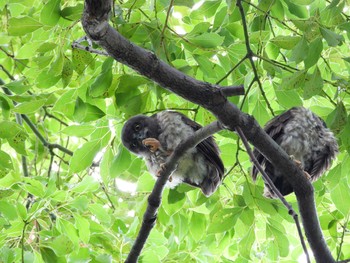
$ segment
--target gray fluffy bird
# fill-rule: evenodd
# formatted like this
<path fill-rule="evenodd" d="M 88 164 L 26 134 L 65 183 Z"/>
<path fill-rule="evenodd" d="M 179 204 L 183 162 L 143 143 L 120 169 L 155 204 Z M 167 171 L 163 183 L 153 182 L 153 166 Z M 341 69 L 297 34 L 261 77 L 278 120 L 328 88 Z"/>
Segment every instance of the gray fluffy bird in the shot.
<path fill-rule="evenodd" d="M 336 139 L 331 131 L 326 126 L 323 120 L 306 108 L 300 107 L 294 107 L 269 121 L 264 129 L 268 135 L 274 139 L 286 152 L 289 155 L 297 162 L 306 173 L 311 182 L 317 180 L 330 166 L 332 161 L 336 156 L 338 152 L 338 145 Z M 264 168 L 265 171 L 282 195 L 287 195 L 293 191 L 292 187 L 279 171 L 278 172 L 266 158 L 255 149 L 254 154 L 258 161 Z M 265 182 L 265 189 L 264 194 L 266 197 L 275 198 L 276 196 Z M 257 168 L 253 166 L 252 173 L 253 178 L 255 181 L 258 173 Z"/>
<path fill-rule="evenodd" d="M 180 142 L 195 133 L 201 126 L 184 115 L 180 113 L 172 111 L 163 111 L 149 117 L 144 115 L 138 115 L 133 117 L 126 122 L 122 130 L 122 142 L 128 150 L 145 160 L 148 169 L 151 174 L 156 177 L 158 175 L 162 165 L 166 162 L 168 158 Z M 219 156 L 219 150 L 213 138 L 209 137 L 200 143 L 194 148 L 187 151 L 180 159 L 176 169 L 167 183 L 168 187 L 173 188 L 183 182 L 200 188 L 205 196 L 210 196 L 217 188 L 221 182 L 224 171 L 224 167 L 222 161 Z"/>

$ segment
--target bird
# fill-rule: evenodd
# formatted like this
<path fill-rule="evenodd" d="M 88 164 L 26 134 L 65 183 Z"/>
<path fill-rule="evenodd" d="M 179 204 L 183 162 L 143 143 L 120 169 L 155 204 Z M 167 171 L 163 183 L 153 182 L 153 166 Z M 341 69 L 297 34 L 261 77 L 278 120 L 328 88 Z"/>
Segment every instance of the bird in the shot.
<path fill-rule="evenodd" d="M 330 129 L 328 129 L 324 121 L 318 116 L 308 109 L 303 107 L 294 107 L 269 121 L 264 128 L 265 131 L 303 170 L 307 178 L 312 182 L 316 181 L 324 172 L 330 168 L 332 162 L 338 153 L 338 146 L 336 138 Z M 282 171 L 277 171 L 267 158 L 262 155 L 256 148 L 253 153 L 258 161 L 281 194 L 285 196 L 293 192 L 293 189 L 289 182 L 283 176 Z M 271 198 L 276 198 L 276 195 L 265 181 L 264 196 Z M 251 173 L 254 181 L 257 179 L 258 169 L 254 166 Z"/>
<path fill-rule="evenodd" d="M 150 116 L 144 115 L 137 115 L 131 118 L 124 124 L 121 134 L 121 140 L 124 146 L 131 152 L 139 157 L 143 158 L 150 173 L 153 177 L 157 178 L 169 157 L 179 144 L 202 127 L 202 126 L 178 111 L 164 110 Z M 195 147 L 185 152 L 179 160 L 176 168 L 169 179 L 166 185 L 167 187 L 174 188 L 181 183 L 186 183 L 192 186 L 200 188 L 204 195 L 208 197 L 214 193 L 222 181 L 224 172 L 224 166 L 220 156 L 219 149 L 213 137 L 211 136 L 202 141 Z"/>

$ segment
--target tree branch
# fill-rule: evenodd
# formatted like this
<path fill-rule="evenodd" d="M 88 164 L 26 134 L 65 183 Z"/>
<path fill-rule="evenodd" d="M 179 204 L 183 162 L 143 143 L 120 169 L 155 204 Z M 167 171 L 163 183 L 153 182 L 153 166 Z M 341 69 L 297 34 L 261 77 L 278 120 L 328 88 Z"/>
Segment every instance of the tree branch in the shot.
<path fill-rule="evenodd" d="M 249 142 L 255 146 L 277 169 L 285 171 L 283 175 L 292 186 L 296 195 L 302 220 L 309 243 L 317 262 L 335 262 L 327 245 L 322 234 L 317 215 L 314 200 L 312 184 L 306 178 L 301 170 L 291 161 L 289 157 L 272 138 L 268 136 L 262 128 L 257 123 L 254 118 L 240 111 L 237 106 L 228 101 L 222 94 L 217 86 L 194 79 L 171 67 L 159 59 L 154 54 L 139 47 L 127 40 L 108 24 L 108 14 L 110 10 L 111 2 L 108 0 L 86 0 L 82 21 L 84 29 L 88 36 L 102 47 L 116 60 L 132 68 L 141 74 L 156 82 L 168 90 L 175 93 L 184 98 L 203 107 L 212 112 L 225 127 L 233 131 L 239 126 L 242 130 Z"/>
<path fill-rule="evenodd" d="M 72 156 L 73 154 L 73 152 L 62 146 L 58 144 L 53 144 L 48 142 L 39 131 L 37 128 L 31 121 L 27 116 L 28 115 L 21 114 L 22 118 L 27 124 L 31 129 L 37 137 L 42 143 L 45 147 L 47 147 L 50 151 L 56 148 L 67 154 Z"/>
<path fill-rule="evenodd" d="M 256 66 L 255 66 L 253 58 L 255 55 L 250 46 L 250 42 L 249 37 L 247 25 L 244 11 L 242 3 L 242 0 L 237 0 L 236 4 L 240 12 L 242 22 L 246 48 L 247 52 L 246 56 L 249 60 L 252 68 L 253 70 L 254 76 L 253 83 L 255 80 L 258 84 L 261 93 L 265 101 L 268 108 L 273 116 L 275 116 L 274 112 L 267 98 L 264 90 L 260 81 Z"/>
<path fill-rule="evenodd" d="M 51 152 L 54 148 L 56 148 L 67 154 L 72 156 L 73 154 L 73 152 L 62 146 L 58 144 L 52 144 L 47 141 L 28 117 L 28 116 L 24 114 L 20 114 L 21 119 L 23 119 L 34 133 L 44 146 L 48 148 L 52 155 L 53 154 L 55 153 Z M 2 88 L 5 93 L 10 96 L 13 95 L 11 91 L 8 89 L 4 87 Z M 12 103 L 15 105 L 17 105 L 16 101 Z"/>
<path fill-rule="evenodd" d="M 173 171 L 176 169 L 177 162 L 183 155 L 186 151 L 194 147 L 199 143 L 210 136 L 219 131 L 223 129 L 223 128 L 218 121 L 215 121 L 210 124 L 196 131 L 195 134 L 189 137 L 184 141 L 178 145 L 166 163 L 165 163 L 160 175 L 157 180 L 153 189 L 148 199 L 148 205 L 143 218 L 141 229 L 140 229 L 136 240 L 125 262 L 130 263 L 136 262 L 147 239 L 152 228 L 154 227 L 157 216 L 157 212 L 159 207 L 161 203 L 161 199 L 164 187 Z"/>

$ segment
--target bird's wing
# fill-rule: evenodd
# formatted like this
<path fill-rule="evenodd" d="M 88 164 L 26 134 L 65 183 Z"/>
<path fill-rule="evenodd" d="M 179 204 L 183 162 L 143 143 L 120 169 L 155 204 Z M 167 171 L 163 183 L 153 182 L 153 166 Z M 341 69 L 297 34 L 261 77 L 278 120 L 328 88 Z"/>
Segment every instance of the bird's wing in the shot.
<path fill-rule="evenodd" d="M 313 159 L 313 162 L 310 171 L 306 171 L 310 174 L 312 182 L 317 180 L 323 173 L 326 170 L 330 167 L 332 159 L 335 157 L 335 153 L 331 150 L 329 146 L 325 146 L 327 147 L 324 147 L 323 151 L 317 154 L 315 159 Z"/>
<path fill-rule="evenodd" d="M 268 122 L 264 128 L 265 132 L 274 140 L 278 143 L 280 143 L 281 138 L 284 134 L 284 129 L 283 129 L 287 123 L 292 117 L 293 119 L 293 110 L 294 108 L 291 109 L 277 116 Z M 261 166 L 265 166 L 268 161 L 257 149 L 254 149 L 253 153 L 257 160 L 261 165 Z M 256 180 L 257 175 L 259 171 L 258 170 L 254 165 L 252 171 L 252 176 L 253 180 Z"/>
<path fill-rule="evenodd" d="M 200 187 L 202 191 L 206 196 L 210 196 L 217 188 L 220 184 L 222 180 L 224 172 L 224 166 L 222 161 L 219 155 L 219 150 L 217 145 L 215 142 L 213 137 L 211 136 L 199 143 L 195 148 L 197 149 L 198 153 L 203 155 L 206 161 L 211 164 L 208 168 L 208 174 L 203 178 L 202 182 L 198 185 L 187 178 L 184 182 L 194 186 Z M 180 115 L 184 123 L 189 126 L 195 131 L 201 128 L 202 126 L 188 118 L 188 117 L 180 113 L 175 113 Z"/>
<path fill-rule="evenodd" d="M 312 161 L 310 168 L 306 171 L 310 174 L 312 182 L 317 180 L 324 172 L 326 169 L 327 171 L 330 166 L 332 161 L 336 156 L 338 152 L 338 145 L 335 139 L 333 140 L 335 141 L 330 140 L 313 156 Z M 325 129 L 327 129 L 327 127 L 325 123 L 322 119 L 317 116 L 321 126 Z"/>
<path fill-rule="evenodd" d="M 224 172 L 224 166 L 221 159 L 219 155 L 221 153 L 220 152 L 216 143 L 215 142 L 214 138 L 211 136 L 199 143 L 196 147 L 197 150 L 205 156 L 206 160 L 210 162 L 219 172 L 221 179 Z M 203 127 L 186 116 L 180 113 L 177 113 L 182 115 L 182 119 L 184 123 L 192 127 L 194 131 L 198 130 Z"/>

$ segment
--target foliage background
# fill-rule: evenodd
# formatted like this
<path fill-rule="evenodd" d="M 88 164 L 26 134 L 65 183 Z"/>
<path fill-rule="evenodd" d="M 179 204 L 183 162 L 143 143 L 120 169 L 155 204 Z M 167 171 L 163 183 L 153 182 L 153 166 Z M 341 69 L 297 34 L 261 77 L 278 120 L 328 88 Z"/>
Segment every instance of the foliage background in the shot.
<path fill-rule="evenodd" d="M 125 258 L 138 231 L 148 195 L 154 183 L 141 160 L 134 157 L 122 147 L 120 140 L 121 127 L 127 118 L 138 113 L 153 113 L 165 109 L 179 110 L 204 126 L 215 118 L 205 110 L 170 93 L 121 64 L 103 56 L 72 48 L 71 43 L 85 35 L 79 21 L 84 6 L 82 1 L 0 0 L 1 21 L 0 56 L 0 77 L 11 96 L 0 90 L 1 118 L 0 133 L 0 262 L 121 262 Z M 261 125 L 289 107 L 304 105 L 322 117 L 337 136 L 341 153 L 329 172 L 314 184 L 317 210 L 326 241 L 337 259 L 350 258 L 349 214 L 350 186 L 350 122 L 349 53 L 350 20 L 349 1 L 299 0 L 279 0 L 243 1 L 256 75 L 248 59 L 242 19 L 234 1 L 121 0 L 115 2 L 111 22 L 120 33 L 133 42 L 152 51 L 168 63 L 189 75 L 201 80 L 222 85 L 245 84 L 246 96 L 231 98 L 243 111 L 253 115 Z M 183 185 L 174 190 L 165 190 L 157 223 L 142 254 L 141 262 L 303 262 L 302 250 L 293 221 L 279 201 L 262 198 L 263 184 L 261 178 L 255 185 L 249 176 L 250 162 L 236 135 L 228 132 L 216 134 L 227 173 L 224 183 L 212 197 L 206 198 L 196 189 Z M 19 120 L 19 114 L 25 114 L 35 126 L 36 130 Z M 58 144 L 74 152 L 73 156 L 49 145 Z M 287 198 L 297 210 L 294 194 Z M 42 134 L 43 141 L 35 132 Z"/>

